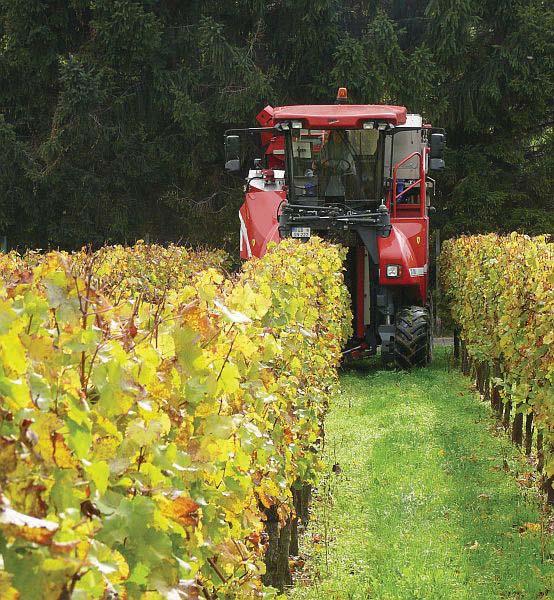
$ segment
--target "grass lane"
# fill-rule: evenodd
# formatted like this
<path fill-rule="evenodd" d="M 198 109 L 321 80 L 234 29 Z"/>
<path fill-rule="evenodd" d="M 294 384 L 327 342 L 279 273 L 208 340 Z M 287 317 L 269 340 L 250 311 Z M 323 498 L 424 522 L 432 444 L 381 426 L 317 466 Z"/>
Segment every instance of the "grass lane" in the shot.
<path fill-rule="evenodd" d="M 443 349 L 432 367 L 411 373 L 382 372 L 363 365 L 342 374 L 341 393 L 332 404 L 326 427 L 326 455 L 329 465 L 339 464 L 339 474 L 330 471 L 315 497 L 312 523 L 303 543 L 307 564 L 295 589 L 288 596 L 296 600 L 421 599 L 430 600 L 525 599 L 554 598 L 554 569 L 552 540 L 540 532 L 541 515 L 533 492 L 519 488 L 511 471 L 524 468 L 506 437 L 493 435 L 489 408 L 470 390 L 468 380 L 456 371 L 448 371 Z"/>

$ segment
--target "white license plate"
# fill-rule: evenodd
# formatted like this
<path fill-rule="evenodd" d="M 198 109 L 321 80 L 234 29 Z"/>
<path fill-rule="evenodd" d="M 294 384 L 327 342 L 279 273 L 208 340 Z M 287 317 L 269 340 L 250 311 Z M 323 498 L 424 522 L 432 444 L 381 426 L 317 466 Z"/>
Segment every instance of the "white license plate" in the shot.
<path fill-rule="evenodd" d="M 294 238 L 309 238 L 311 235 L 311 228 L 309 227 L 292 227 L 291 232 L 291 236 Z"/>

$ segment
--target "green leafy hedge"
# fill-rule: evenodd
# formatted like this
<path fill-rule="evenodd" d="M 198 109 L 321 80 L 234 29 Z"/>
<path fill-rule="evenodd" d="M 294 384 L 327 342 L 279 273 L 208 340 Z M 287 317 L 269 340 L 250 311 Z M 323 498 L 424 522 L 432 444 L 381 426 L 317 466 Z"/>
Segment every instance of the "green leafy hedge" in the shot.
<path fill-rule="evenodd" d="M 523 440 L 523 421 L 526 421 L 526 450 L 531 453 L 533 428 L 537 433 L 539 467 L 544 468 L 549 494 L 552 494 L 552 479 L 554 472 L 554 245 L 545 237 L 530 237 L 513 233 L 505 237 L 494 235 L 464 237 L 444 243 L 441 258 L 442 282 L 450 303 L 453 319 L 459 328 L 467 359 L 473 362 L 479 387 L 491 398 L 494 407 L 507 425 L 511 413 L 514 417 L 513 438 L 520 445 Z"/>
<path fill-rule="evenodd" d="M 314 239 L 308 244 L 284 242 L 261 260 L 249 263 L 237 278 L 226 278 L 218 268 L 206 267 L 206 258 L 189 254 L 191 277 L 173 286 L 167 282 L 154 294 L 127 293 L 129 280 L 121 275 L 121 249 L 105 250 L 98 255 L 52 253 L 33 258 L 33 266 L 4 256 L 0 268 L 12 268 L 11 277 L 0 288 L 0 517 L 0 598 L 105 598 L 114 594 L 130 598 L 267 597 L 260 579 L 265 569 L 264 510 L 273 509 L 283 525 L 293 517 L 291 486 L 297 481 L 314 481 L 320 468 L 317 450 L 321 433 L 321 420 L 334 385 L 341 346 L 349 330 L 348 300 L 342 277 L 342 250 Z M 146 255 L 152 269 L 152 253 L 163 257 L 165 249 L 132 249 L 133 260 Z M 111 265 L 122 290 L 96 265 Z"/>

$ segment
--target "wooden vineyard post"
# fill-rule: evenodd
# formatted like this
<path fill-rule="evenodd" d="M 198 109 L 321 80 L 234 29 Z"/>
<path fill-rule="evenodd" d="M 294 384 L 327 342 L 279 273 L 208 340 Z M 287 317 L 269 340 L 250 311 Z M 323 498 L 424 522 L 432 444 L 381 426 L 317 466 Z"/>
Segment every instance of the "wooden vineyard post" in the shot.
<path fill-rule="evenodd" d="M 475 386 L 480 395 L 481 395 L 482 391 L 482 363 L 475 362 Z"/>
<path fill-rule="evenodd" d="M 295 516 L 292 523 L 290 554 L 293 556 L 298 556 L 299 552 L 299 529 L 301 525 L 303 528 L 307 527 L 309 520 L 309 507 L 311 499 L 312 488 L 311 484 L 304 484 L 297 482 L 298 483 L 291 488 L 295 510 Z"/>
<path fill-rule="evenodd" d="M 533 413 L 532 411 L 527 414 L 526 418 L 525 427 L 525 451 L 527 456 L 531 455 L 532 450 L 533 428 Z"/>
<path fill-rule="evenodd" d="M 503 414 L 503 420 L 502 420 L 505 431 L 509 429 L 510 422 L 511 406 L 511 401 L 507 399 L 506 399 L 504 403 Z"/>
<path fill-rule="evenodd" d="M 544 457 L 543 440 L 543 436 L 542 432 L 537 432 L 537 443 L 536 441 L 537 448 L 537 472 L 542 473 L 544 466 Z"/>
<path fill-rule="evenodd" d="M 453 337 L 453 343 L 454 347 L 453 354 L 455 360 L 459 362 L 460 356 L 460 343 L 459 330 L 456 328 L 454 328 Z"/>
<path fill-rule="evenodd" d="M 497 418 L 501 419 L 503 406 L 502 405 L 502 400 L 500 392 L 500 386 L 493 380 L 501 378 L 501 372 L 500 363 L 497 359 L 494 364 L 492 387 L 491 396 L 491 405 L 496 414 Z"/>
<path fill-rule="evenodd" d="M 491 370 L 489 364 L 485 362 L 484 366 L 483 383 L 483 399 L 488 402 L 490 399 L 490 374 Z"/>
<path fill-rule="evenodd" d="M 292 581 L 289 565 L 290 544 L 291 542 L 292 516 L 284 526 L 280 526 L 277 510 L 273 507 L 263 509 L 266 517 L 265 526 L 265 532 L 268 538 L 268 543 L 265 558 L 266 572 L 261 579 L 265 585 L 272 586 L 282 591 L 286 585 L 290 585 Z"/>
<path fill-rule="evenodd" d="M 512 442 L 518 446 L 522 447 L 523 439 L 523 413 L 517 411 L 513 419 L 512 432 Z"/>
<path fill-rule="evenodd" d="M 544 489 L 546 493 L 547 496 L 547 500 L 548 504 L 553 504 L 554 506 L 554 475 L 547 478 L 546 479 L 544 485 Z"/>

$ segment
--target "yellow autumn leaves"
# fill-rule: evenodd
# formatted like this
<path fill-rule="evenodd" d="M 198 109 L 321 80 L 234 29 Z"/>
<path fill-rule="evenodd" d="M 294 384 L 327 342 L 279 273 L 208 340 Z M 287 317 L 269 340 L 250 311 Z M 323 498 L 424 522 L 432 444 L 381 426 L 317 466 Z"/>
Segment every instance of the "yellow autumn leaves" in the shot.
<path fill-rule="evenodd" d="M 545 237 L 530 237 L 514 233 L 504 237 L 493 234 L 460 238 L 444 243 L 441 258 L 441 270 L 444 288 L 449 298 L 454 320 L 461 329 L 461 334 L 469 354 L 477 362 L 488 365 L 493 373 L 495 365 L 501 368 L 500 376 L 504 398 L 511 401 L 516 410 L 525 414 L 533 411 L 535 428 L 542 436 L 546 462 L 545 469 L 548 477 L 554 474 L 554 244 Z"/>
<path fill-rule="evenodd" d="M 342 342 L 349 333 L 348 297 L 342 281 L 342 250 L 314 239 L 308 243 L 284 242 L 261 260 L 248 263 L 237 277 L 223 276 L 224 255 L 139 244 L 132 248 L 106 248 L 96 253 L 7 255 L 0 258 L 0 507 L 1 597 L 57 598 L 72 592 L 80 597 L 101 598 L 116 592 L 123 598 L 159 598 L 196 593 L 202 588 L 221 597 L 256 597 L 262 591 L 260 576 L 263 572 L 263 507 L 275 507 L 283 522 L 293 514 L 290 487 L 296 481 L 314 481 L 320 466 L 316 452 L 325 408 L 334 385 Z"/>

